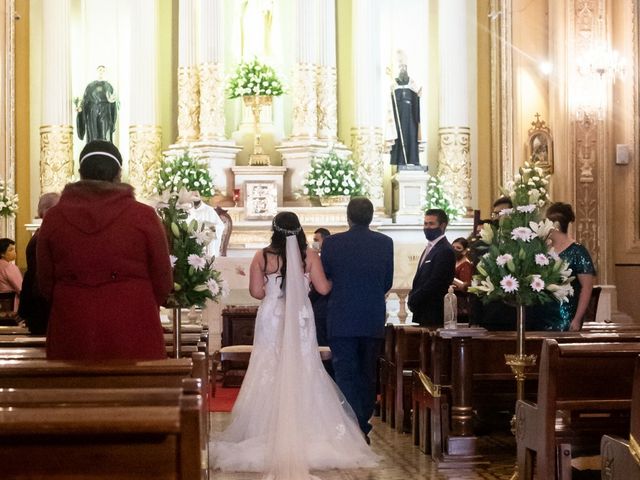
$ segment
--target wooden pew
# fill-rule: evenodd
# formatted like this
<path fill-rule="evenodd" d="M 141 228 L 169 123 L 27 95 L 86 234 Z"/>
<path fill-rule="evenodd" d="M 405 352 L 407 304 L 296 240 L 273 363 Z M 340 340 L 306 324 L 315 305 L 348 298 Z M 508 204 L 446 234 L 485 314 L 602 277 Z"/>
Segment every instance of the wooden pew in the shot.
<path fill-rule="evenodd" d="M 393 429 L 395 424 L 395 418 L 388 417 L 390 399 L 387 396 L 387 385 L 389 377 L 389 370 L 392 368 L 395 349 L 395 328 L 393 324 L 385 324 L 384 350 L 382 356 L 379 357 L 378 366 L 378 378 L 380 389 L 380 413 L 381 421 L 385 422 L 389 421 Z"/>
<path fill-rule="evenodd" d="M 389 418 L 396 417 L 391 422 L 391 426 L 396 428 L 400 433 L 409 432 L 411 427 L 411 386 L 412 370 L 418 366 L 420 361 L 420 342 L 422 327 L 405 326 L 395 325 L 395 340 L 393 362 L 389 367 L 386 386 L 387 398 L 387 414 Z"/>
<path fill-rule="evenodd" d="M 73 479 L 78 478 L 105 479 L 206 479 L 207 471 L 202 469 L 201 444 L 202 438 L 200 414 L 204 399 L 189 387 L 182 388 L 122 389 L 36 389 L 0 390 L 0 408 L 0 424 L 0 463 L 2 467 L 2 479 Z"/>
<path fill-rule="evenodd" d="M 611 480 L 617 480 L 640 479 L 640 357 L 637 357 L 636 362 L 633 385 L 633 389 L 631 411 L 631 425 L 630 429 L 629 440 L 612 435 L 603 435 L 600 446 L 602 479 Z"/>
<path fill-rule="evenodd" d="M 477 456 L 476 439 L 470 420 L 470 412 L 478 411 L 512 410 L 516 399 L 516 388 L 514 375 L 506 364 L 504 355 L 516 353 L 516 332 L 493 332 L 479 336 L 471 330 L 458 329 L 459 332 L 440 331 L 429 337 L 430 347 L 422 346 L 420 371 L 414 372 L 414 429 L 414 442 L 420 445 L 423 452 L 430 453 L 440 468 L 455 467 L 485 462 L 483 458 Z M 525 352 L 539 357 L 544 339 L 554 338 L 559 342 L 640 342 L 640 332 L 604 333 L 558 332 L 530 332 L 526 336 Z M 526 397 L 535 401 L 537 389 L 537 366 L 528 369 L 525 390 Z M 445 338 L 442 334 L 462 336 L 458 338 Z M 428 417 L 429 423 L 423 423 Z"/>
<path fill-rule="evenodd" d="M 543 345 L 540 361 L 537 402 L 518 401 L 516 407 L 517 462 L 520 479 L 533 479 L 533 454 L 535 451 L 537 478 L 552 479 L 571 479 L 572 448 L 586 449 L 599 446 L 603 434 L 628 435 L 634 368 L 640 349 L 640 343 L 634 342 L 618 343 L 575 343 L 559 344 L 556 340 L 546 339 Z"/>

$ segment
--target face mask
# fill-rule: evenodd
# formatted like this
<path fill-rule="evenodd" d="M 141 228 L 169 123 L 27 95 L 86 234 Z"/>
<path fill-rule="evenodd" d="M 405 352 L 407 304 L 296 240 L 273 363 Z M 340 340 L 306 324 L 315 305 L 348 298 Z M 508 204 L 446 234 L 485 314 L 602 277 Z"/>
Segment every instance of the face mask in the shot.
<path fill-rule="evenodd" d="M 311 247 L 313 249 L 317 251 L 321 250 L 320 249 L 320 243 L 316 241 L 313 241 Z"/>
<path fill-rule="evenodd" d="M 455 251 L 455 256 L 458 261 L 464 257 L 464 252 Z"/>
<path fill-rule="evenodd" d="M 443 232 L 440 228 L 425 228 L 423 229 L 425 237 L 428 241 L 432 241 L 441 236 Z"/>

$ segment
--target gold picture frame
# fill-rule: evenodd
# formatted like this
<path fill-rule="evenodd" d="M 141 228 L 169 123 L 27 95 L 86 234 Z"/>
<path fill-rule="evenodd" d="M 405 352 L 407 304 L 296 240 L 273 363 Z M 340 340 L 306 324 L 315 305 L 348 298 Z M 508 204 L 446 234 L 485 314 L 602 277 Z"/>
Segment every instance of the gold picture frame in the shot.
<path fill-rule="evenodd" d="M 536 113 L 536 120 L 531 123 L 532 127 L 528 130 L 528 140 L 527 144 L 528 152 L 528 158 L 532 164 L 541 168 L 548 174 L 553 174 L 554 168 L 553 141 L 550 130 L 543 119 L 541 120 L 540 115 Z"/>

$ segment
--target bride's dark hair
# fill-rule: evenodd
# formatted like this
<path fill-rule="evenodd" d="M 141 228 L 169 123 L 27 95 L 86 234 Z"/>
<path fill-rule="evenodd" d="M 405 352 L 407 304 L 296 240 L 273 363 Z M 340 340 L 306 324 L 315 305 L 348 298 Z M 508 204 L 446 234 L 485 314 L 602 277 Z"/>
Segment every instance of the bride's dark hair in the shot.
<path fill-rule="evenodd" d="M 285 286 L 286 270 L 286 237 L 294 235 L 296 236 L 302 260 L 303 267 L 306 267 L 306 254 L 308 245 L 306 237 L 296 213 L 284 211 L 279 213 L 273 218 L 272 225 L 272 233 L 270 245 L 263 250 L 265 257 L 265 266 L 266 264 L 266 253 L 270 253 L 278 255 L 280 260 L 280 276 L 282 279 L 281 288 Z"/>

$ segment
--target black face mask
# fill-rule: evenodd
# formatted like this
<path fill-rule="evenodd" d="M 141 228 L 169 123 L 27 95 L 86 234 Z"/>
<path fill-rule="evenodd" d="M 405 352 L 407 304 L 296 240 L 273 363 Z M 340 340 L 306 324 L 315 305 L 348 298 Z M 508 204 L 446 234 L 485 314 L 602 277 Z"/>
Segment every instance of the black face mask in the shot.
<path fill-rule="evenodd" d="M 423 231 L 425 236 L 428 241 L 432 241 L 439 237 L 443 234 L 442 229 L 438 228 L 424 228 Z"/>
<path fill-rule="evenodd" d="M 459 260 L 463 258 L 464 256 L 464 252 L 456 251 L 455 250 L 455 254 L 456 260 Z"/>

